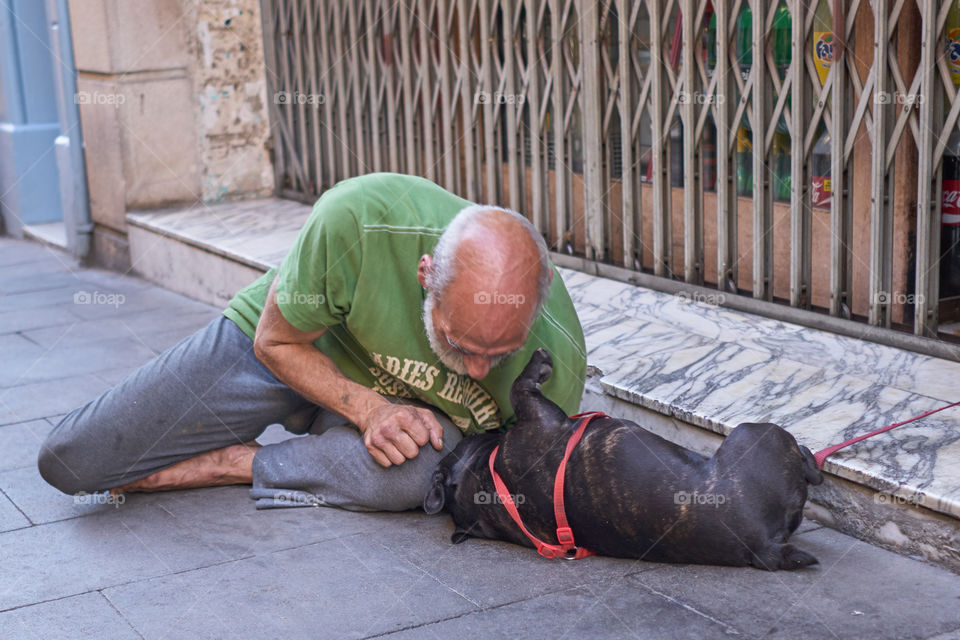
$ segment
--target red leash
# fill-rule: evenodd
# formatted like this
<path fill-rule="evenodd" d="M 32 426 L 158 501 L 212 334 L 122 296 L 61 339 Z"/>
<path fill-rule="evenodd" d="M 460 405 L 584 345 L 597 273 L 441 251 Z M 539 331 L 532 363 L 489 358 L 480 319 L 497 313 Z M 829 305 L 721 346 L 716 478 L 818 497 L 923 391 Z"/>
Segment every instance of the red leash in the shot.
<path fill-rule="evenodd" d="M 819 469 L 821 468 L 826 458 L 841 449 L 871 437 L 936 413 L 955 406 L 960 405 L 960 400 L 953 403 L 927 412 L 904 421 L 892 424 L 863 435 L 850 439 L 839 444 L 828 447 L 817 452 L 814 456 Z"/>
<path fill-rule="evenodd" d="M 558 544 L 547 543 L 534 536 L 523 523 L 513 498 L 502 479 L 494 468 L 495 459 L 499 449 L 499 445 L 492 451 L 489 460 L 489 466 L 499 499 L 513 520 L 531 541 L 540 555 L 550 559 L 562 556 L 568 559 L 577 559 L 593 555 L 592 551 L 576 546 L 573 533 L 566 518 L 564 502 L 564 488 L 565 472 L 568 461 L 574 449 L 581 439 L 586 427 L 595 418 L 607 416 L 601 412 L 588 412 L 571 416 L 571 419 L 580 419 L 581 423 L 568 440 L 564 455 L 556 473 L 553 495 Z"/>

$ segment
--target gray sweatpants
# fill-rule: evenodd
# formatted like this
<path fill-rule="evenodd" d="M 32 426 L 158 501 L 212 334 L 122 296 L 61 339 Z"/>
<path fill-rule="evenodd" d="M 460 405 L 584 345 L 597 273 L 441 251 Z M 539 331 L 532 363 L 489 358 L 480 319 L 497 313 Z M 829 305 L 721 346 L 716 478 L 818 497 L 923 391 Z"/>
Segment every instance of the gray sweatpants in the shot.
<path fill-rule="evenodd" d="M 444 451 L 438 452 L 428 443 L 413 460 L 387 468 L 380 467 L 368 453 L 358 430 L 342 417 L 311 403 L 277 379 L 254 355 L 252 341 L 231 320 L 221 316 L 137 370 L 96 399 L 66 415 L 46 439 L 38 458 L 39 471 L 46 481 L 67 494 L 104 491 L 141 478 L 203 452 L 254 440 L 270 425 L 278 422 L 291 432 L 305 435 L 260 448 L 254 457 L 252 497 L 260 508 L 284 506 L 331 505 L 353 510 L 405 510 L 421 506 L 435 466 L 460 440 L 461 433 L 440 410 L 433 410 L 444 429 Z"/>

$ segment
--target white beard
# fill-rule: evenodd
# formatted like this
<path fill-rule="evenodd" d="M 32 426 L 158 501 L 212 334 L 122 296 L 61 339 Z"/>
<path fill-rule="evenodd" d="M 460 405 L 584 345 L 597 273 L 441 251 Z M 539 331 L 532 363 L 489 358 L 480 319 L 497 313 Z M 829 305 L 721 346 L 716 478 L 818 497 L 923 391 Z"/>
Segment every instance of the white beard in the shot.
<path fill-rule="evenodd" d="M 462 355 L 440 339 L 435 330 L 433 319 L 433 312 L 435 305 L 435 296 L 432 291 L 428 291 L 424 303 L 422 315 L 426 334 L 432 351 L 447 368 L 460 375 L 467 375 L 467 370 Z"/>

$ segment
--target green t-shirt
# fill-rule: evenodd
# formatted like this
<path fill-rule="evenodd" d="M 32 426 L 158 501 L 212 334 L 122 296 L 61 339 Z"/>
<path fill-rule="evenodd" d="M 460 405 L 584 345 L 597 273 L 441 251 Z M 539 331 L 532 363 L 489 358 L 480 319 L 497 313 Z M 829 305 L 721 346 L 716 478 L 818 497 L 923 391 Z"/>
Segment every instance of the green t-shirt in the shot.
<path fill-rule="evenodd" d="M 349 378 L 383 395 L 417 398 L 443 411 L 467 434 L 512 425 L 515 416 L 509 400 L 510 386 L 537 347 L 546 348 L 554 358 L 554 374 L 544 386 L 544 393 L 571 415 L 578 410 L 584 383 L 586 362 L 583 336 L 576 312 L 559 275 L 555 272 L 549 296 L 522 349 L 496 366 L 479 382 L 447 369 L 430 348 L 421 315 L 426 293 L 417 280 L 418 261 L 423 254 L 432 254 L 440 234 L 455 215 L 469 203 L 425 179 L 383 172 L 341 181 L 322 195 L 279 269 L 273 269 L 234 296 L 224 313 L 252 339 L 271 283 L 277 275 L 277 300 L 280 311 L 289 323 L 302 331 L 328 330 L 315 343 Z"/>

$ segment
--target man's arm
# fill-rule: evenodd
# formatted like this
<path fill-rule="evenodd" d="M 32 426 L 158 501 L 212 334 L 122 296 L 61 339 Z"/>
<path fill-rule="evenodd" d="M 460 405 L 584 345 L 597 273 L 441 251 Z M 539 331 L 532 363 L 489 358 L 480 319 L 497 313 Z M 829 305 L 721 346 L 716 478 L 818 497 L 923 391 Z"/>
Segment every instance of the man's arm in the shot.
<path fill-rule="evenodd" d="M 429 409 L 391 403 L 374 391 L 347 378 L 332 360 L 312 344 L 326 331 L 304 332 L 291 325 L 283 316 L 276 302 L 276 277 L 268 293 L 255 335 L 254 352 L 257 358 L 280 380 L 312 402 L 338 413 L 357 426 L 363 435 L 366 447 L 372 457 L 381 465 L 387 467 L 415 457 L 421 447 L 429 442 L 439 451 L 442 447 L 442 427 Z"/>

